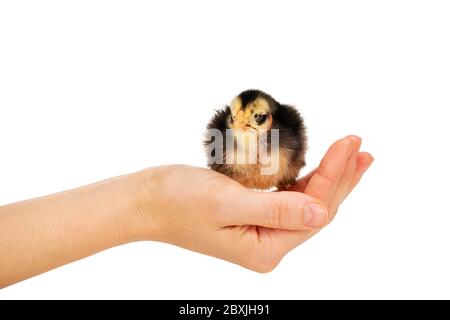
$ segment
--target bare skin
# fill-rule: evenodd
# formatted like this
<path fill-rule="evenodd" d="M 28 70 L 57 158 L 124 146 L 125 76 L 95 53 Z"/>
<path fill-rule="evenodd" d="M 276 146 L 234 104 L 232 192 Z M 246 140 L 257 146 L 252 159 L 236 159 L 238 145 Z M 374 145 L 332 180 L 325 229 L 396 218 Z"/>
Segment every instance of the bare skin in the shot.
<path fill-rule="evenodd" d="M 227 177 L 206 169 L 177 165 L 152 168 L 64 192 L 0 207 L 0 288 L 39 274 L 114 246 L 135 241 L 148 240 L 165 242 L 230 261 L 258 272 L 269 272 L 276 266 L 285 254 L 314 235 L 334 218 L 339 206 L 357 184 L 374 159 L 369 153 L 359 152 L 361 140 L 353 135 L 333 143 L 317 169 L 301 179 L 287 191 L 273 193 L 250 191 Z"/>

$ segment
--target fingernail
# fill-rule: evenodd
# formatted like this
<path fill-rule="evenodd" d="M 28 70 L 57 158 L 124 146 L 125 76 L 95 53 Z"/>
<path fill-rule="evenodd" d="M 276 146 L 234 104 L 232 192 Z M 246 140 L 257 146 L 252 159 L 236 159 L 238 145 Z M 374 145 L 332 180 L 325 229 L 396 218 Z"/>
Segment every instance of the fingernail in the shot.
<path fill-rule="evenodd" d="M 305 205 L 304 210 L 304 225 L 307 226 L 314 227 L 318 227 L 322 226 L 327 222 L 328 216 L 328 212 L 326 208 L 316 203 L 309 203 Z"/>
<path fill-rule="evenodd" d="M 359 136 L 355 135 L 350 135 L 346 137 L 352 140 L 357 143 L 358 142 L 362 141 L 361 140 L 361 138 Z"/>
<path fill-rule="evenodd" d="M 370 168 L 374 161 L 375 160 L 373 156 L 370 155 L 370 158 L 367 164 L 367 167 L 364 171 L 368 170 Z"/>
<path fill-rule="evenodd" d="M 348 137 L 342 139 L 342 142 L 345 143 L 346 148 L 347 156 L 350 156 L 353 150 L 353 144 L 350 138 Z"/>
<path fill-rule="evenodd" d="M 359 150 L 360 146 L 361 146 L 362 140 L 359 136 L 353 135 L 349 135 L 351 136 L 347 136 L 348 139 L 352 141 L 352 149 L 354 148 Z"/>

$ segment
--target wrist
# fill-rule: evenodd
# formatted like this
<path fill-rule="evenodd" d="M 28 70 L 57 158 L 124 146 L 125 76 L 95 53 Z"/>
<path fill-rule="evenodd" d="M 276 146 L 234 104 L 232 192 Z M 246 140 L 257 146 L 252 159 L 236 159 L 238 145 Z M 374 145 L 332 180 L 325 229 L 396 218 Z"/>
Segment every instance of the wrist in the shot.
<path fill-rule="evenodd" d="M 130 205 L 130 209 L 127 214 L 127 231 L 126 231 L 129 242 L 147 240 L 160 241 L 162 237 L 162 228 L 158 218 L 159 213 L 158 209 L 160 206 L 160 198 L 158 195 L 158 184 L 157 180 L 160 179 L 161 173 L 163 167 L 152 167 L 133 173 L 128 176 L 128 185 L 127 192 Z"/>

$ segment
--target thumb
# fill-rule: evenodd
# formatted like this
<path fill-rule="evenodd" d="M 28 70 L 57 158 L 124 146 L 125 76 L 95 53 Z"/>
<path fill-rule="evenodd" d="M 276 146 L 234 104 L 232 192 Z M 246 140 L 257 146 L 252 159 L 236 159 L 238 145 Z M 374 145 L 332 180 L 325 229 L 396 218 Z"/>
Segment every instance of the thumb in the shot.
<path fill-rule="evenodd" d="M 261 192 L 249 191 L 241 194 L 239 198 L 233 200 L 231 216 L 235 225 L 255 225 L 270 228 L 290 230 L 310 230 L 324 226 L 328 221 L 329 216 L 327 207 L 321 201 L 303 193 L 295 192 Z"/>

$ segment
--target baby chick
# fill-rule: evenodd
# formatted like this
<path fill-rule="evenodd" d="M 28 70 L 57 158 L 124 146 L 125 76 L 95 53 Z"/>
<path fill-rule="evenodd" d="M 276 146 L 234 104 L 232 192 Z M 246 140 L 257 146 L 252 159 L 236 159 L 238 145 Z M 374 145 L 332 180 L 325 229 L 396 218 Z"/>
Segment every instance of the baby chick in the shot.
<path fill-rule="evenodd" d="M 228 176 L 246 187 L 261 190 L 276 187 L 280 190 L 284 190 L 296 181 L 299 171 L 305 164 L 306 138 L 306 131 L 302 118 L 297 110 L 292 106 L 281 104 L 268 94 L 254 89 L 244 91 L 232 100 L 231 104 L 220 110 L 217 110 L 208 125 L 207 137 L 204 143 L 207 148 L 208 165 L 211 169 Z M 275 170 L 267 170 L 268 167 L 275 168 Z M 266 149 L 266 152 L 259 152 Z"/>

